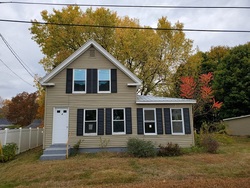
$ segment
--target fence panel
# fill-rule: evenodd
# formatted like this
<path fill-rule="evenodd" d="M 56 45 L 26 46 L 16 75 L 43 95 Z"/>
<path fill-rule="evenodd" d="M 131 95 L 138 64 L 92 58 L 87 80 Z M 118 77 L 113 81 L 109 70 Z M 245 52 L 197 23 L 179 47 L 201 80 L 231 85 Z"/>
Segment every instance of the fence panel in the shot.
<path fill-rule="evenodd" d="M 43 144 L 43 129 L 41 128 L 37 128 L 31 129 L 33 128 L 25 129 L 20 128 L 18 129 L 10 129 L 0 130 L 0 141 L 2 145 L 6 145 L 8 143 L 16 143 L 18 147 L 18 154 L 20 153 L 28 150 L 34 148 Z"/>

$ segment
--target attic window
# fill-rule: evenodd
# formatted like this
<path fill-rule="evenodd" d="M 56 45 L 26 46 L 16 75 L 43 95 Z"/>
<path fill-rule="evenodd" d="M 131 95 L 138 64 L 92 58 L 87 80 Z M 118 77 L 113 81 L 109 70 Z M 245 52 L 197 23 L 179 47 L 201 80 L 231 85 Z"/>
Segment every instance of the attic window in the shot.
<path fill-rule="evenodd" d="M 90 57 L 95 57 L 95 50 L 94 49 L 90 49 Z"/>

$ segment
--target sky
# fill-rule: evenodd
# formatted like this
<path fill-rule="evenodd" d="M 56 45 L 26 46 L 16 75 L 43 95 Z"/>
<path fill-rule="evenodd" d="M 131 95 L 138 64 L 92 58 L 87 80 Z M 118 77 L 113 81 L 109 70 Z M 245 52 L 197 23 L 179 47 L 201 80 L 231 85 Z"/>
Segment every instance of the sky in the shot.
<path fill-rule="evenodd" d="M 108 8 L 117 12 L 118 16 L 126 16 L 139 19 L 142 26 L 146 26 L 157 27 L 157 20 L 163 16 L 167 17 L 170 22 L 174 24 L 178 21 L 184 24 L 184 28 L 189 29 L 211 29 L 234 30 L 250 30 L 249 17 L 250 19 L 250 9 L 172 9 L 140 8 Z M 29 30 L 32 24 L 13 23 L 0 21 L 0 33 L 19 57 L 31 74 L 36 74 L 42 77 L 46 74 L 42 66 L 39 61 L 44 57 L 38 45 L 32 40 L 32 36 Z M 4 99 L 10 99 L 23 91 L 31 93 L 36 91 L 33 80 L 34 79 L 23 67 L 20 63 L 13 55 L 0 36 L 0 96 Z M 246 6 L 250 7 L 250 0 L 197 0 L 160 0 L 156 1 L 144 0 L 94 0 L 80 0 L 76 1 L 58 0 L 49 1 L 25 0 L 15 0 L 24 2 L 39 2 L 62 3 L 91 4 L 108 4 L 131 5 L 161 5 L 184 6 Z M 250 41 L 250 33 L 222 33 L 200 32 L 185 32 L 187 38 L 193 40 L 193 46 L 204 52 L 209 51 L 212 46 L 217 46 L 221 45 L 231 47 L 246 43 Z M 60 10 L 63 6 L 26 5 L 25 5 L 0 3 L 0 19 L 5 20 L 23 20 L 28 21 L 36 19 L 42 21 L 40 14 L 42 10 L 47 10 L 52 13 L 53 8 Z M 0 2 L 11 2 L 6 0 L 0 0 Z M 88 7 L 81 7 L 83 11 Z"/>

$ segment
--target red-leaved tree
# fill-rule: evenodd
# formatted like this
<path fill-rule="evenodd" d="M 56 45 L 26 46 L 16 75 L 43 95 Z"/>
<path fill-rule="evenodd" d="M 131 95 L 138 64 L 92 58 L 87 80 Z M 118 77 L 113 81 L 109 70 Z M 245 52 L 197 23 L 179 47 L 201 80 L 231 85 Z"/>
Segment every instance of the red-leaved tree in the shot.
<path fill-rule="evenodd" d="M 214 98 L 213 90 L 211 86 L 211 82 L 213 79 L 213 75 L 210 71 L 209 73 L 200 75 L 198 80 L 196 81 L 193 77 L 189 76 L 185 76 L 180 78 L 181 82 L 180 87 L 180 96 L 184 98 L 191 99 L 196 99 L 196 103 L 194 106 L 194 115 L 195 121 L 198 125 L 199 128 L 200 126 L 202 121 L 206 121 L 209 122 L 214 121 L 216 114 L 221 107 L 222 106 L 222 102 L 216 101 L 215 96 Z"/>

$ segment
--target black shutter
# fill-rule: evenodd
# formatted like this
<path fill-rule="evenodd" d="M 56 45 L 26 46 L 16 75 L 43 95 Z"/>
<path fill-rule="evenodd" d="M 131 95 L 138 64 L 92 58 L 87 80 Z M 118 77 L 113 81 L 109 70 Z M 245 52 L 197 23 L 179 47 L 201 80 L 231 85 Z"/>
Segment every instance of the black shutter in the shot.
<path fill-rule="evenodd" d="M 143 124 L 143 109 L 141 108 L 137 108 L 137 133 L 139 134 L 143 134 L 144 133 Z"/>
<path fill-rule="evenodd" d="M 165 127 L 165 134 L 171 134 L 171 121 L 170 112 L 170 108 L 164 108 L 164 113 Z"/>
<path fill-rule="evenodd" d="M 98 84 L 97 77 L 97 69 L 92 69 L 92 93 L 97 93 L 97 88 Z"/>
<path fill-rule="evenodd" d="M 82 136 L 83 134 L 83 125 L 84 111 L 83 109 L 77 109 L 77 134 L 76 132 L 77 136 Z"/>
<path fill-rule="evenodd" d="M 156 113 L 157 127 L 157 134 L 163 134 L 163 130 L 162 119 L 162 109 L 160 108 L 156 108 Z"/>
<path fill-rule="evenodd" d="M 67 69 L 66 72 L 66 93 L 72 93 L 72 89 L 73 75 L 73 69 Z"/>
<path fill-rule="evenodd" d="M 132 119 L 131 112 L 131 108 L 125 108 L 126 123 L 126 134 L 132 134 Z"/>
<path fill-rule="evenodd" d="M 115 69 L 111 69 L 111 93 L 117 93 L 117 70 Z"/>
<path fill-rule="evenodd" d="M 190 119 L 189 108 L 184 108 L 183 111 L 184 116 L 184 120 L 185 134 L 191 134 Z"/>
<path fill-rule="evenodd" d="M 87 93 L 97 93 L 97 69 L 87 69 Z"/>
<path fill-rule="evenodd" d="M 111 135 L 112 133 L 112 117 L 111 112 L 112 112 L 111 108 L 106 108 L 106 135 Z"/>
<path fill-rule="evenodd" d="M 104 109 L 98 109 L 98 135 L 104 135 Z"/>

